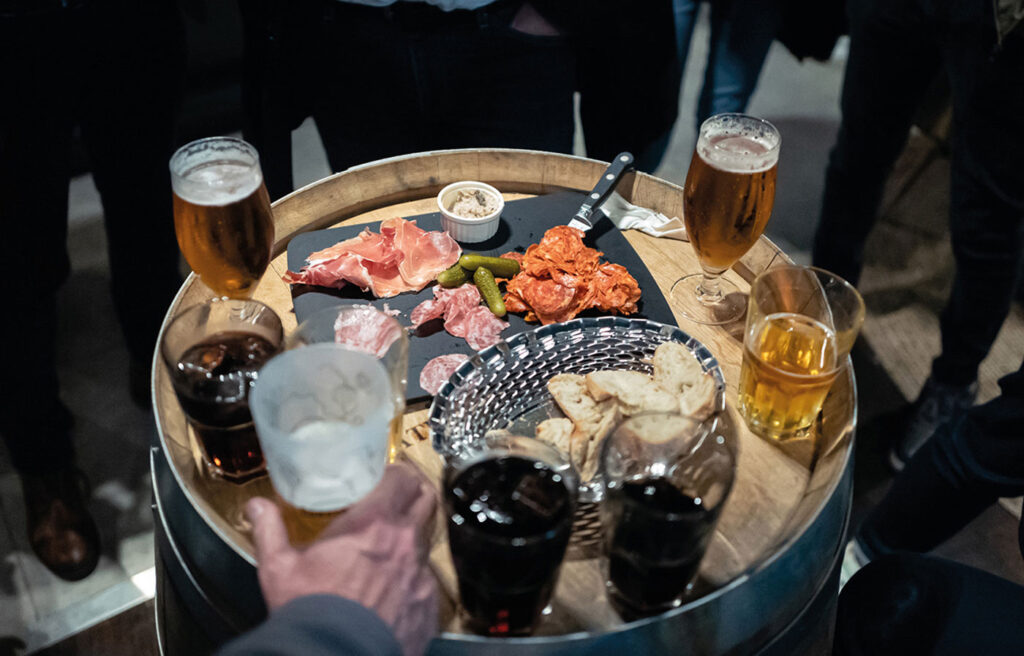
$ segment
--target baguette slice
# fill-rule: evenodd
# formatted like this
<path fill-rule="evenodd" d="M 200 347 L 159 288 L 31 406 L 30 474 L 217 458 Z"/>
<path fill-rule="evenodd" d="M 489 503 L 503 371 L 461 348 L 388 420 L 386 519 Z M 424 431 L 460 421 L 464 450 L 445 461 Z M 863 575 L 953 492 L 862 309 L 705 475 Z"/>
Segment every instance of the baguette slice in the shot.
<path fill-rule="evenodd" d="M 704 372 L 696 357 L 682 344 L 675 342 L 666 342 L 657 347 L 653 356 L 654 380 L 663 388 L 673 394 L 679 395 L 697 383 Z"/>
<path fill-rule="evenodd" d="M 679 402 L 676 396 L 668 392 L 653 381 L 651 377 L 640 371 L 598 371 L 587 374 L 586 378 L 587 388 L 593 398 L 600 401 L 612 398 L 616 400 L 623 415 L 628 416 L 646 411 L 663 412 L 673 412 L 678 410 Z"/>
<path fill-rule="evenodd" d="M 586 482 L 590 481 L 600 468 L 601 460 L 601 449 L 605 440 L 622 418 L 622 414 L 619 405 L 612 403 L 593 434 L 588 441 L 586 457 L 579 469 L 581 481 Z"/>
<path fill-rule="evenodd" d="M 667 342 L 658 346 L 653 357 L 654 381 L 665 390 L 678 397 L 679 411 L 683 414 L 704 421 L 714 412 L 717 395 L 717 387 L 712 376 L 704 372 L 697 359 L 685 346 L 676 342 Z"/>
<path fill-rule="evenodd" d="M 583 470 L 589 450 L 590 440 L 599 430 L 609 411 L 613 409 L 615 402 L 609 399 L 597 403 L 589 393 L 584 377 L 573 374 L 558 374 L 548 381 L 547 387 L 558 406 L 574 425 L 570 438 L 569 454 L 572 462 L 579 472 Z"/>
<path fill-rule="evenodd" d="M 536 438 L 562 451 L 566 456 L 571 458 L 571 437 L 574 430 L 574 426 L 571 420 L 566 418 L 550 418 L 540 423 L 536 428 Z"/>
<path fill-rule="evenodd" d="M 703 373 L 697 382 L 680 396 L 680 412 L 684 415 L 703 421 L 710 417 L 715 411 L 717 396 L 717 385 L 711 374 Z"/>

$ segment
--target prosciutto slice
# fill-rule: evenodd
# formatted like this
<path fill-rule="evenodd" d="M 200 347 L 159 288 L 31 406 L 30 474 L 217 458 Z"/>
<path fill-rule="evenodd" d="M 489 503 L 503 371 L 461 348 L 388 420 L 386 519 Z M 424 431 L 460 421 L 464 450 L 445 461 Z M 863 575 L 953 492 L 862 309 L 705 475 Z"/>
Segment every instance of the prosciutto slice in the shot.
<path fill-rule="evenodd" d="M 395 217 L 382 222 L 380 234 L 364 229 L 359 235 L 312 254 L 307 258 L 306 265 L 298 272 L 288 271 L 283 278 L 288 283 L 340 288 L 349 283 L 380 298 L 393 296 L 406 291 L 418 291 L 435 278 L 437 274 L 453 265 L 461 253 L 460 247 L 447 233 L 439 231 L 423 231 L 414 222 Z"/>
<path fill-rule="evenodd" d="M 414 327 L 443 316 L 445 329 L 453 336 L 465 338 L 469 346 L 475 350 L 480 350 L 500 341 L 500 334 L 509 324 L 498 318 L 486 307 L 480 304 L 482 299 L 478 290 L 475 286 L 467 284 L 460 287 L 448 289 L 437 286 L 434 290 L 434 298 L 423 302 L 413 309 L 410 316 Z"/>
<path fill-rule="evenodd" d="M 352 349 L 375 355 L 379 358 L 384 357 L 390 347 L 400 336 L 402 329 L 390 319 L 388 309 L 383 312 L 369 305 L 359 305 L 352 308 L 349 312 L 339 313 L 334 325 L 336 343 L 343 344 Z"/>

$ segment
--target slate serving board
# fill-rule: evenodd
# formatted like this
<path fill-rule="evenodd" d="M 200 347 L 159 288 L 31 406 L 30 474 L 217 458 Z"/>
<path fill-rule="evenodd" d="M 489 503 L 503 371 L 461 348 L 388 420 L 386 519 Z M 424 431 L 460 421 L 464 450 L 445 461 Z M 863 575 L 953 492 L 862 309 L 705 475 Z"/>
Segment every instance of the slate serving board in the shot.
<path fill-rule="evenodd" d="M 587 195 L 581 192 L 565 191 L 532 198 L 506 202 L 497 234 L 486 242 L 461 245 L 464 252 L 498 255 L 513 250 L 524 251 L 526 247 L 539 241 L 549 227 L 567 224 Z M 635 316 L 673 325 L 675 320 L 666 300 L 638 255 L 619 230 L 608 219 L 602 217 L 586 235 L 585 244 L 604 252 L 604 259 L 625 266 L 637 281 L 642 293 Z M 299 323 L 321 309 L 344 302 L 369 303 L 380 309 L 386 303 L 391 310 L 400 310 L 399 322 L 409 327 L 411 310 L 423 301 L 433 297 L 433 285 L 429 286 L 417 293 L 405 293 L 387 299 L 378 299 L 350 284 L 338 290 L 302 285 L 292 285 L 293 306 Z M 431 397 L 419 384 L 419 375 L 424 365 L 435 356 L 453 353 L 475 354 L 464 339 L 455 337 L 444 330 L 440 319 L 423 325 L 410 335 L 407 401 L 412 402 Z M 378 222 L 303 233 L 293 238 L 287 249 L 289 270 L 298 271 L 310 254 L 356 236 L 365 228 L 379 232 Z M 508 313 L 509 326 L 502 334 L 503 338 L 538 327 L 537 323 L 526 323 L 521 316 Z M 440 213 L 435 212 L 406 218 L 425 230 L 441 230 Z M 600 312 L 591 309 L 579 316 L 601 316 Z"/>

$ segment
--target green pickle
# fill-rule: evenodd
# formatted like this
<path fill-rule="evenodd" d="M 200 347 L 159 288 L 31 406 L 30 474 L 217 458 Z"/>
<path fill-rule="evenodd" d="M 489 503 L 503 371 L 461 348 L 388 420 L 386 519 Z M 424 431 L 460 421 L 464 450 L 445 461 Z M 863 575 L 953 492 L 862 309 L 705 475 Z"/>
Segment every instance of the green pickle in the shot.
<path fill-rule="evenodd" d="M 489 269 L 494 277 L 507 278 L 511 278 L 520 272 L 520 264 L 513 259 L 498 257 L 491 257 L 480 255 L 469 254 L 460 256 L 459 265 L 463 268 L 470 271 L 477 271 L 482 267 Z"/>
<path fill-rule="evenodd" d="M 494 274 L 487 268 L 481 266 L 477 268 L 473 276 L 473 279 L 483 298 L 494 315 L 498 317 L 503 317 L 506 313 L 506 308 L 500 291 L 495 280 Z"/>
<path fill-rule="evenodd" d="M 460 286 L 469 280 L 469 273 L 457 262 L 456 264 L 437 275 L 437 281 L 443 287 L 448 288 L 452 288 Z"/>

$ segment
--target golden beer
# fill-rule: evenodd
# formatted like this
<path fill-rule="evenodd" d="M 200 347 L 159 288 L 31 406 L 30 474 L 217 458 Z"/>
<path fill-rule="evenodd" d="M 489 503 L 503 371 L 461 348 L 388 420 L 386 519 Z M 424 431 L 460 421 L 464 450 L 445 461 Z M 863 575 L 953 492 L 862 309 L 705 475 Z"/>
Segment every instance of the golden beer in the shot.
<path fill-rule="evenodd" d="M 777 168 L 777 150 L 772 154 L 770 145 L 750 136 L 724 133 L 710 136 L 695 149 L 684 188 L 684 220 L 688 234 L 702 266 L 706 271 L 719 273 L 729 268 L 750 249 L 762 234 L 771 215 L 775 192 Z"/>
<path fill-rule="evenodd" d="M 808 316 L 792 313 L 777 313 L 769 315 L 747 335 L 743 358 L 739 391 L 740 410 L 752 431 L 766 437 L 781 439 L 806 435 L 819 413 L 826 396 L 839 372 L 836 339 L 833 331 L 820 322 Z"/>
<path fill-rule="evenodd" d="M 269 265 L 274 239 L 272 211 L 255 150 L 247 143 L 237 139 L 220 137 L 196 141 L 181 148 L 171 159 L 171 164 L 175 226 L 179 247 L 192 270 L 217 294 L 234 298 L 248 298 Z"/>

